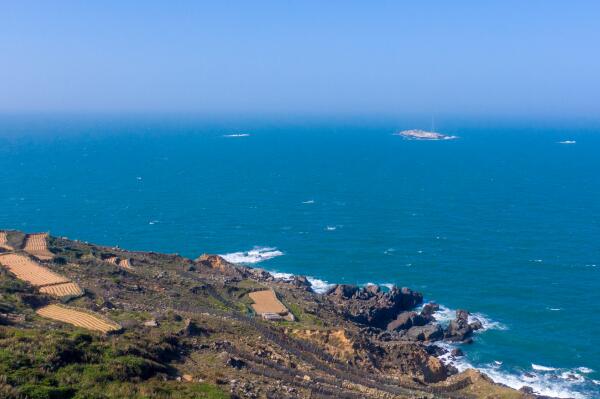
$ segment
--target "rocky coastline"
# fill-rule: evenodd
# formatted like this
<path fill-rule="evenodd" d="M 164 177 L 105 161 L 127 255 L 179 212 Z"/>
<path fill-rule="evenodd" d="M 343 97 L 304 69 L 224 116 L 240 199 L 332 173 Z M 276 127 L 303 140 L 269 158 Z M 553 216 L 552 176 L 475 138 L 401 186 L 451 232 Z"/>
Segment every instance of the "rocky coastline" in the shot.
<path fill-rule="evenodd" d="M 473 333 L 483 326 L 464 310 L 457 311 L 455 319 L 443 326 L 435 319 L 438 305 L 423 302 L 423 295 L 408 288 L 370 286 L 335 285 L 323 293 L 315 293 L 305 276 L 279 278 L 264 270 L 231 263 L 217 255 L 203 255 L 194 260 L 176 255 L 131 251 L 49 236 L 46 243 L 51 259 L 40 260 L 26 251 L 26 234 L 9 230 L 0 253 L 19 255 L 81 287 L 82 294 L 75 297 L 51 297 L 32 285 L 19 280 L 4 264 L 0 268 L 0 350 L 8 350 L 15 356 L 29 356 L 36 345 L 55 354 L 7 365 L 0 362 L 0 390 L 7 398 L 28 396 L 71 398 L 86 391 L 87 397 L 136 397 L 145 392 L 146 397 L 325 398 L 536 398 L 535 393 L 516 390 L 497 384 L 475 370 L 459 371 L 438 359 L 444 356 L 461 357 L 460 349 L 448 353 L 439 342 L 471 342 Z M 37 310 L 49 305 L 71 312 L 84 313 L 121 327 L 103 335 L 62 321 L 44 318 Z M 269 305 L 268 300 L 285 309 L 290 318 L 259 317 L 258 310 Z M 19 343 L 23 336 L 31 337 L 29 347 L 21 347 Z M 267 302 L 257 307 L 251 298 L 266 298 Z M 183 395 L 198 389 L 215 394 Z M 86 339 L 67 344 L 83 333 Z M 76 374 L 66 379 L 64 369 Z M 44 396 L 40 391 L 56 393 Z M 122 392 L 114 396 L 105 393 Z"/>

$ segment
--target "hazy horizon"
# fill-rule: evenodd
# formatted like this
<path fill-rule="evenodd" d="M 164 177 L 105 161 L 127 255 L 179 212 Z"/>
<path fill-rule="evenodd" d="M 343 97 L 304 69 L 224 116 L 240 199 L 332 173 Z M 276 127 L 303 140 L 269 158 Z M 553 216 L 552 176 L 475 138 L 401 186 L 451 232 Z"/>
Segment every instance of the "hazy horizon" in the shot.
<path fill-rule="evenodd" d="M 600 4 L 591 1 L 557 2 L 525 2 L 510 1 L 494 4 L 471 1 L 400 4 L 393 2 L 316 2 L 286 3 L 268 2 L 209 4 L 185 3 L 174 4 L 146 3 L 142 6 L 113 2 L 98 4 L 68 2 L 40 3 L 34 7 L 15 2 L 0 4 L 0 51 L 3 57 L 0 72 L 0 114 L 52 113 L 95 114 L 186 114 L 225 118 L 302 117 L 418 118 L 453 116 L 467 118 L 556 118 L 597 120 L 600 109 L 600 57 L 595 50 L 600 39 L 600 26 L 596 23 Z"/>

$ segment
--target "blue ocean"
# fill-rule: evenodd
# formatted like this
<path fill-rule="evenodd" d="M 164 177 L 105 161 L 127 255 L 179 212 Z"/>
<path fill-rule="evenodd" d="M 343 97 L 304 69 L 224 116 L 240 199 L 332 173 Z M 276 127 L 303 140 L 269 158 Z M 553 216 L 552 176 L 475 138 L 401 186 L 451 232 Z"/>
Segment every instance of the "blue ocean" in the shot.
<path fill-rule="evenodd" d="M 600 397 L 600 128 L 529 122 L 510 123 L 437 121 L 439 131 L 461 137 L 450 141 L 410 141 L 391 134 L 398 130 L 418 127 L 415 121 L 205 121 L 199 118 L 147 117 L 42 117 L 13 116 L 0 118 L 0 228 L 50 232 L 55 235 L 131 249 L 177 253 L 193 258 L 205 252 L 221 254 L 232 260 L 275 272 L 309 275 L 317 291 L 333 283 L 404 285 L 423 292 L 426 299 L 441 304 L 440 319 L 452 317 L 455 309 L 467 309 L 484 321 L 485 330 L 476 334 L 474 344 L 461 346 L 467 356 L 455 364 L 458 368 L 477 367 L 499 382 L 515 387 L 530 386 L 537 392 L 558 397 L 587 398 Z"/>

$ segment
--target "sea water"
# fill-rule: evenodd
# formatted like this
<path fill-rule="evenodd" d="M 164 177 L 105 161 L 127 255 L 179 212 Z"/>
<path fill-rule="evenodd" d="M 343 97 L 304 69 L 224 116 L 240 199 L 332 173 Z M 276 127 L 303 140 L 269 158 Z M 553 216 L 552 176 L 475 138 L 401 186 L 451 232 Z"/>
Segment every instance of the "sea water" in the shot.
<path fill-rule="evenodd" d="M 56 235 L 130 249 L 159 251 L 195 257 L 205 252 L 222 254 L 229 260 L 261 267 L 284 276 L 288 273 L 309 275 L 315 290 L 323 291 L 332 283 L 399 285 L 422 291 L 426 299 L 443 305 L 437 316 L 444 324 L 453 317 L 455 309 L 468 309 L 486 325 L 473 344 L 460 346 L 467 355 L 462 359 L 444 359 L 460 368 L 477 367 L 496 380 L 517 388 L 527 385 L 539 393 L 562 397 L 591 398 L 600 394 L 600 130 L 542 127 L 536 124 L 448 124 L 446 133 L 461 137 L 451 141 L 409 141 L 391 133 L 414 126 L 400 123 L 209 123 L 192 119 L 80 117 L 0 117 L 0 227 L 34 232 L 47 230 Z"/>

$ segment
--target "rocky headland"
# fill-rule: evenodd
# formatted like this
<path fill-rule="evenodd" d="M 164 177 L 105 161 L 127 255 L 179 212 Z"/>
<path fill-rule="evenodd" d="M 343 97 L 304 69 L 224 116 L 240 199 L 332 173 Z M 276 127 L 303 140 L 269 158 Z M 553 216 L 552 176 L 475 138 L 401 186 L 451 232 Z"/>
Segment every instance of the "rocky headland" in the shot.
<path fill-rule="evenodd" d="M 0 354 L 11 354 L 0 357 L 0 397 L 13 398 L 100 398 L 133 397 L 181 398 L 534 398 L 534 393 L 517 391 L 494 383 L 487 377 L 474 370 L 460 372 L 438 360 L 440 356 L 462 356 L 459 349 L 450 354 L 435 343 L 443 341 L 469 342 L 482 324 L 463 310 L 457 311 L 455 319 L 443 327 L 435 318 L 438 307 L 433 303 L 423 304 L 423 295 L 408 288 L 369 286 L 335 285 L 323 294 L 314 292 L 309 281 L 302 276 L 280 279 L 263 270 L 230 263 L 216 255 L 203 255 L 194 260 L 176 255 L 129 251 L 49 236 L 46 243 L 51 259 L 40 259 L 26 251 L 27 236 L 17 231 L 7 231 L 0 253 Z M 13 272 L 2 262 L 3 254 L 19 254 L 81 289 L 80 294 L 71 296 L 49 295 Z M 64 312 L 77 312 L 118 327 L 106 332 L 96 331 L 84 324 L 77 326 L 68 321 L 43 316 L 48 304 Z M 257 304 L 250 298 L 265 298 L 265 304 Z M 277 317 L 279 311 L 290 317 Z M 252 295 L 261 292 L 269 295 Z"/>

